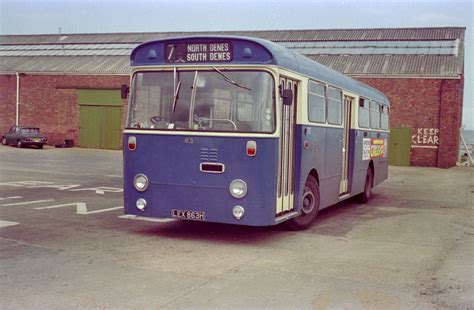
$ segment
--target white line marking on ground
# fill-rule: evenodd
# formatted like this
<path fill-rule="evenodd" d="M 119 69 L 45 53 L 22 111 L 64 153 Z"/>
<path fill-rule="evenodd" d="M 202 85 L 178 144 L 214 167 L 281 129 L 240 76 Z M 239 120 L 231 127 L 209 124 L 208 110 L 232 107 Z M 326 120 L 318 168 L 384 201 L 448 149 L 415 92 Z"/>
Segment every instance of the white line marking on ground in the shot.
<path fill-rule="evenodd" d="M 12 196 L 8 197 L 0 197 L 0 201 L 4 200 L 13 199 L 20 199 L 24 197 L 21 196 Z"/>
<path fill-rule="evenodd" d="M 85 215 L 106 212 L 121 209 L 123 209 L 123 206 L 118 206 L 120 207 L 116 207 L 110 208 L 97 210 L 91 211 L 87 211 L 87 209 L 84 213 L 84 211 L 79 211 L 78 209 L 77 214 Z"/>
<path fill-rule="evenodd" d="M 115 207 L 111 208 L 88 211 L 86 203 L 82 202 L 76 202 L 74 203 L 73 203 L 57 205 L 42 207 L 34 208 L 37 210 L 51 209 L 65 207 L 72 206 L 76 206 L 76 214 L 84 215 L 100 213 L 105 212 L 112 211 L 120 209 L 123 209 L 123 206 Z"/>
<path fill-rule="evenodd" d="M 46 199 L 48 200 L 43 200 L 29 201 L 17 203 L 1 204 L 0 206 L 14 206 L 25 205 L 38 203 L 45 202 L 50 202 L 55 200 L 53 199 Z"/>
<path fill-rule="evenodd" d="M 20 223 L 16 222 L 6 221 L 0 220 L 0 228 L 8 227 L 17 225 Z"/>
<path fill-rule="evenodd" d="M 175 219 L 159 218 L 151 218 L 143 217 L 132 215 L 122 215 L 117 217 L 123 219 L 137 220 L 155 222 L 164 223 L 176 221 Z"/>
<path fill-rule="evenodd" d="M 37 210 L 50 209 L 59 208 L 69 206 L 77 206 L 79 204 L 84 204 L 86 203 L 78 202 L 76 203 L 72 203 L 57 205 L 43 207 L 33 208 Z M 79 210 L 79 207 L 78 208 Z M 87 209 L 86 210 L 87 212 Z"/>
<path fill-rule="evenodd" d="M 105 192 L 118 193 L 119 193 L 123 192 L 123 188 L 104 187 L 99 187 L 95 188 L 88 188 L 72 189 L 69 191 L 75 191 L 73 192 L 80 191 L 94 191 L 98 194 L 105 194 Z"/>
<path fill-rule="evenodd" d="M 8 182 L 0 183 L 0 187 L 1 185 L 8 186 L 14 186 L 19 187 L 44 185 L 46 185 L 55 184 L 52 182 L 34 181 L 17 181 L 15 182 Z"/>
<path fill-rule="evenodd" d="M 106 175 L 106 177 L 121 178 L 124 176 L 122 175 Z"/>

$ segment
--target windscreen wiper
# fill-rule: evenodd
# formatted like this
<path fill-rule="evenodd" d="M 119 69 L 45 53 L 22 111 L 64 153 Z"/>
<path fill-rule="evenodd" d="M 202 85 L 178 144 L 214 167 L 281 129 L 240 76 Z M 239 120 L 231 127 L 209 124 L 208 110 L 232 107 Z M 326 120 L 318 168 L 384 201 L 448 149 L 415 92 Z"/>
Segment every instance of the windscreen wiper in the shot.
<path fill-rule="evenodd" d="M 218 69 L 216 67 L 212 67 L 214 71 L 215 71 L 221 75 L 224 79 L 227 82 L 241 88 L 251 91 L 251 88 L 249 88 L 246 86 L 238 83 L 233 80 Z"/>
<path fill-rule="evenodd" d="M 174 114 L 176 108 L 177 102 L 179 98 L 179 93 L 181 86 L 181 82 L 179 79 L 179 71 L 178 73 L 175 66 L 174 71 L 174 90 L 172 108 L 172 114 Z M 178 78 L 178 84 L 176 84 L 176 78 Z"/>
<path fill-rule="evenodd" d="M 179 98 L 179 93 L 181 86 L 181 81 L 179 81 L 176 87 L 173 98 L 172 111 L 172 113 L 174 113 L 176 108 L 177 102 Z"/>

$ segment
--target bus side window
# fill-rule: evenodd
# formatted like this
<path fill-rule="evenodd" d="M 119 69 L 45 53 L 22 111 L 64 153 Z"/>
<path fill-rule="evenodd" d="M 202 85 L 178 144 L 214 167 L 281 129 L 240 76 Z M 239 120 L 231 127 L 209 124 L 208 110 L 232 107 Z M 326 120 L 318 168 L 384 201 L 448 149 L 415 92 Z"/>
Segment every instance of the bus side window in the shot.
<path fill-rule="evenodd" d="M 370 127 L 373 129 L 380 129 L 380 116 L 379 105 L 378 103 L 374 101 L 370 101 Z"/>
<path fill-rule="evenodd" d="M 381 128 L 385 130 L 388 130 L 389 128 L 389 117 L 388 106 L 381 106 L 382 111 L 381 116 Z"/>
<path fill-rule="evenodd" d="M 369 102 L 367 99 L 361 98 L 360 97 L 359 102 L 358 117 L 359 127 L 368 128 L 369 126 Z"/>
<path fill-rule="evenodd" d="M 328 118 L 328 123 L 333 124 L 339 125 L 342 124 L 341 109 L 342 111 L 342 93 L 340 90 L 330 87 L 328 89 L 328 113 L 327 120 Z"/>
<path fill-rule="evenodd" d="M 315 82 L 311 81 L 309 82 L 308 103 L 308 112 L 309 121 L 313 122 L 324 123 L 326 122 L 326 109 L 325 90 L 325 86 Z"/>

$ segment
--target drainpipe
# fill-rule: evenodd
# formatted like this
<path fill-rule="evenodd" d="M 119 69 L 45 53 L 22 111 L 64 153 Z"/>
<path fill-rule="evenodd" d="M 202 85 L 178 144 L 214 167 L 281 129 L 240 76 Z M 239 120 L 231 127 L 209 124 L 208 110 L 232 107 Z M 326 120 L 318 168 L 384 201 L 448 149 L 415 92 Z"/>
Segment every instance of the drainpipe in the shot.
<path fill-rule="evenodd" d="M 18 126 L 19 124 L 19 106 L 20 102 L 19 98 L 20 92 L 20 76 L 18 72 L 16 72 L 16 118 L 15 125 Z"/>

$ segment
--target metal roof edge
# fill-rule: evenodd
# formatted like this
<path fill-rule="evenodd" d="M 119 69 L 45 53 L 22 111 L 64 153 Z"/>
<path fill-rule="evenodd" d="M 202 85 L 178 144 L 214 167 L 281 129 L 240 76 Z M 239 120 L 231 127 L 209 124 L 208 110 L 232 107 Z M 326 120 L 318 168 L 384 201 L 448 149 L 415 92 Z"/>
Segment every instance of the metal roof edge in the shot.
<path fill-rule="evenodd" d="M 211 30 L 191 31 L 162 31 L 138 32 L 134 31 L 130 32 L 117 32 L 95 33 L 60 33 L 62 34 L 54 33 L 28 34 L 2 34 L 0 37 L 10 37 L 14 36 L 21 37 L 46 36 L 72 36 L 95 35 L 132 35 L 165 34 L 188 33 L 204 34 L 209 33 L 224 34 L 228 33 L 243 32 L 294 32 L 317 31 L 345 31 L 376 30 L 416 30 L 439 29 L 455 29 L 466 30 L 467 26 L 438 26 L 436 27 L 390 27 L 386 28 L 382 27 L 368 28 L 337 28 L 315 29 L 311 29 L 307 28 L 303 29 L 273 29 L 251 30 L 235 30 L 215 31 Z"/>
<path fill-rule="evenodd" d="M 445 27 L 419 27 L 397 28 L 368 28 L 314 29 L 290 29 L 246 30 L 211 31 L 177 31 L 155 32 L 137 32 L 83 33 L 66 33 L 56 34 L 52 33 L 46 34 L 10 34 L 0 35 L 0 44 L 13 44 L 11 43 L 2 43 L 2 38 L 9 39 L 17 37 L 18 38 L 31 38 L 29 39 L 44 37 L 73 37 L 89 36 L 93 37 L 104 36 L 136 36 L 136 39 L 131 40 L 124 42 L 119 42 L 111 41 L 110 43 L 125 43 L 132 44 L 145 42 L 140 36 L 149 36 L 154 35 L 162 37 L 173 36 L 206 35 L 216 34 L 217 35 L 227 35 L 245 33 L 256 35 L 266 33 L 306 33 L 311 32 L 315 33 L 338 32 L 349 32 L 366 31 L 370 32 L 377 31 L 382 31 L 386 32 L 395 31 L 415 31 L 438 30 L 462 30 L 460 37 L 463 37 L 467 27 L 451 26 L 447 26 Z M 97 44 L 97 42 L 89 42 L 85 41 L 80 44 L 94 43 Z M 375 40 L 369 38 L 367 39 L 362 38 L 359 40 Z M 336 41 L 340 41 L 342 39 L 335 39 Z M 38 44 L 40 43 L 30 43 L 28 44 Z M 330 41 L 333 39 L 324 39 Z M 283 39 L 281 42 L 285 42 Z M 60 44 L 60 41 L 56 43 Z"/>
<path fill-rule="evenodd" d="M 68 72 L 48 71 L 27 71 L 20 70 L 16 71 L 0 71 L 0 75 L 14 75 L 17 73 L 31 75 L 62 75 L 60 76 L 67 75 L 83 75 L 116 76 L 130 76 L 130 71 L 121 73 L 121 72 L 112 73 L 112 72 L 107 73 L 103 72 L 82 72 L 72 71 Z"/>
<path fill-rule="evenodd" d="M 452 80 L 461 79 L 461 75 L 443 76 L 424 75 L 420 75 L 394 74 L 361 74 L 355 74 L 347 73 L 345 74 L 356 79 L 359 78 L 365 78 L 374 79 L 381 78 L 408 79 L 450 79 Z"/>

